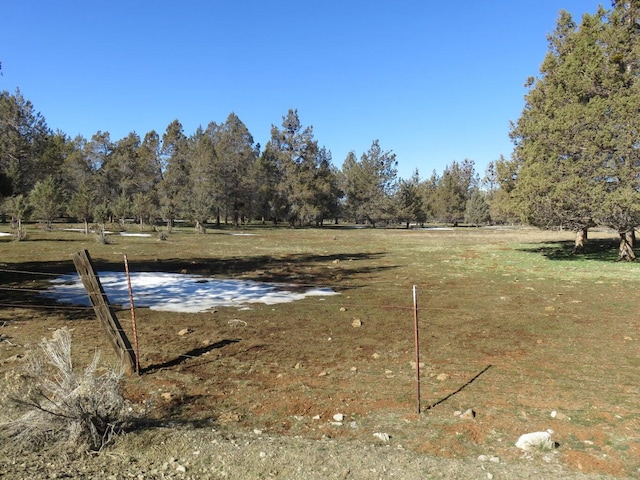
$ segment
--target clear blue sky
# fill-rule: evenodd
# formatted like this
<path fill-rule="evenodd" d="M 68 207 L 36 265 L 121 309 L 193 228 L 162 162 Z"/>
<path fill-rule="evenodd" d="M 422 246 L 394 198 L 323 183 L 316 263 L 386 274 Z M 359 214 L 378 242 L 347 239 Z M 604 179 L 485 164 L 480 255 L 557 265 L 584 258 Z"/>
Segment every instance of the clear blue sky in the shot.
<path fill-rule="evenodd" d="M 407 178 L 417 168 L 424 179 L 453 161 L 475 160 L 477 171 L 482 175 L 487 164 L 501 155 L 509 158 L 513 147 L 508 137 L 509 120 L 517 120 L 522 110 L 525 78 L 536 74 L 547 49 L 546 35 L 553 30 L 560 9 L 568 10 L 578 21 L 584 12 L 594 13 L 601 2 L 589 0 L 501 0 L 441 2 L 422 0 L 196 0 L 192 1 L 140 0 L 0 0 L 0 59 L 2 66 L 0 89 L 14 93 L 16 88 L 45 116 L 49 128 L 89 138 L 98 130 L 110 132 L 113 141 L 135 131 L 142 137 L 152 129 L 162 135 L 170 121 L 179 119 L 187 135 L 212 121 L 223 122 L 231 111 L 236 113 L 262 147 L 269 141 L 271 125 L 280 125 L 289 108 L 297 109 L 303 126 L 313 125 L 316 140 L 332 152 L 334 163 L 340 168 L 349 150 L 359 156 L 378 138 L 383 149 L 396 152 L 400 177 Z"/>

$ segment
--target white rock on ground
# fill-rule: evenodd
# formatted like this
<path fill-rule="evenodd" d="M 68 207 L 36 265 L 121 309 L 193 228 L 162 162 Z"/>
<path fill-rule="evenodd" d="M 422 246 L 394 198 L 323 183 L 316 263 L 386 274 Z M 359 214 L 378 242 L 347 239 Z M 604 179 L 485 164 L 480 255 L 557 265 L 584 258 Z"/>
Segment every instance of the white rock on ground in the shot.
<path fill-rule="evenodd" d="M 516 447 L 526 452 L 529 452 L 535 449 L 541 449 L 546 450 L 555 448 L 555 443 L 551 438 L 551 436 L 554 432 L 550 429 L 543 432 L 534 432 L 521 435 L 516 443 Z"/>

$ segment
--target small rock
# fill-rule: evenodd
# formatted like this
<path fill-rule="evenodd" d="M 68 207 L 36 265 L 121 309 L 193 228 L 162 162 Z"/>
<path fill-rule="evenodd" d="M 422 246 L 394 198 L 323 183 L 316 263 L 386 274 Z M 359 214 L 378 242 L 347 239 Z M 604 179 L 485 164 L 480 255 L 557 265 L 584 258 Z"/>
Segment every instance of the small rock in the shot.
<path fill-rule="evenodd" d="M 485 462 L 489 460 L 489 457 L 486 455 L 483 454 L 478 456 L 478 460 L 481 462 Z"/>
<path fill-rule="evenodd" d="M 344 307 L 340 307 L 340 312 L 345 312 L 348 310 Z"/>
<path fill-rule="evenodd" d="M 352 372 L 357 372 L 357 367 L 353 366 L 355 367 L 351 367 L 350 370 Z"/>
<path fill-rule="evenodd" d="M 184 465 L 178 464 L 175 469 L 178 472 L 182 472 L 182 473 L 186 472 L 186 467 Z"/>
<path fill-rule="evenodd" d="M 189 328 L 184 328 L 178 332 L 178 336 L 184 336 L 189 334 L 193 332 L 193 330 Z"/>
<path fill-rule="evenodd" d="M 526 452 L 529 452 L 537 448 L 546 450 L 555 448 L 555 442 L 551 439 L 551 435 L 555 432 L 549 428 L 547 431 L 541 432 L 535 432 L 521 435 L 515 445 L 522 450 Z"/>
<path fill-rule="evenodd" d="M 294 367 L 296 369 L 300 369 L 304 366 L 303 365 L 301 362 L 297 362 Z"/>
<path fill-rule="evenodd" d="M 416 370 L 416 365 L 417 365 L 415 361 L 409 361 L 410 365 L 413 370 Z M 425 364 L 422 362 L 421 362 L 418 364 L 421 369 L 425 367 Z"/>
<path fill-rule="evenodd" d="M 570 418 L 561 412 L 555 411 L 555 410 L 551 412 L 551 417 L 557 420 L 570 420 Z"/>
<path fill-rule="evenodd" d="M 492 473 L 488 472 L 487 473 L 487 478 L 488 480 L 492 480 L 494 477 Z"/>
<path fill-rule="evenodd" d="M 476 414 L 476 412 L 472 409 L 470 408 L 460 415 L 460 418 L 464 420 L 472 420 L 475 418 Z"/>
<path fill-rule="evenodd" d="M 380 358 L 380 354 L 379 353 L 375 353 L 370 356 L 374 359 L 378 359 Z"/>
<path fill-rule="evenodd" d="M 317 375 L 320 377 L 327 376 L 328 374 L 328 372 L 326 371 L 322 371 Z"/>
<path fill-rule="evenodd" d="M 170 392 L 165 392 L 161 394 L 161 397 L 165 400 L 170 401 L 173 397 L 172 393 Z"/>
<path fill-rule="evenodd" d="M 490 462 L 495 463 L 500 463 L 500 458 L 496 456 L 492 456 L 489 460 Z"/>
<path fill-rule="evenodd" d="M 254 429 L 254 434 L 259 435 L 261 435 L 263 433 L 262 430 L 258 429 Z"/>
<path fill-rule="evenodd" d="M 321 418 L 321 416 L 320 415 L 316 415 L 311 418 L 314 420 L 320 420 Z"/>
<path fill-rule="evenodd" d="M 333 415 L 333 419 L 337 422 L 341 422 L 344 420 L 345 416 L 345 415 L 341 413 L 337 413 Z"/>
<path fill-rule="evenodd" d="M 377 432 L 372 435 L 383 442 L 389 442 L 390 440 L 390 435 L 386 433 L 382 432 Z"/>
<path fill-rule="evenodd" d="M 436 378 L 439 381 L 446 381 L 448 378 L 449 380 L 449 375 L 445 373 L 441 373 L 437 375 Z"/>
<path fill-rule="evenodd" d="M 359 319 L 357 318 L 352 321 L 352 326 L 355 328 L 361 327 L 362 325 L 362 321 Z"/>

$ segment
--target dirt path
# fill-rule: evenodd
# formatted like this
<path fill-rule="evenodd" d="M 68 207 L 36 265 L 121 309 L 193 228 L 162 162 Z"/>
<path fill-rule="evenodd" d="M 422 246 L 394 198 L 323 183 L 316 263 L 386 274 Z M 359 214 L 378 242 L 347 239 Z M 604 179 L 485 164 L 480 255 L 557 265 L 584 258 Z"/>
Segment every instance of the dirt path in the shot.
<path fill-rule="evenodd" d="M 121 436 L 116 444 L 98 454 L 82 455 L 77 458 L 34 454 L 12 459 L 0 455 L 0 477 L 10 479 L 42 479 L 46 478 L 103 479 L 241 479 L 246 480 L 266 478 L 293 479 L 433 479 L 602 479 L 615 477 L 581 474 L 554 463 L 546 463 L 542 457 L 504 461 L 500 459 L 478 459 L 452 460 L 417 454 L 390 443 L 363 442 L 345 439 L 337 440 L 326 439 L 318 440 L 279 436 L 270 436 L 255 432 L 245 433 L 220 432 L 210 428 L 200 429 L 175 427 L 153 429 Z"/>

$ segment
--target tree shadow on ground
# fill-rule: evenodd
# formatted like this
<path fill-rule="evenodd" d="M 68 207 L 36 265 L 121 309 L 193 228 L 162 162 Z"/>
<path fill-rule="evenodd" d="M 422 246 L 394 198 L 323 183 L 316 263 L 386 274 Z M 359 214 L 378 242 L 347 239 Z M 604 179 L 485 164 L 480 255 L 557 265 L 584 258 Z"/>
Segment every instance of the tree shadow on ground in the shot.
<path fill-rule="evenodd" d="M 595 239 L 588 242 L 583 252 L 574 253 L 574 249 L 575 245 L 573 241 L 563 241 L 551 243 L 538 244 L 534 244 L 518 249 L 520 252 L 539 254 L 550 260 L 575 261 L 601 261 L 610 262 L 618 260 L 619 241 L 615 239 Z"/>
<path fill-rule="evenodd" d="M 175 258 L 137 261 L 129 258 L 129 268 L 131 272 L 162 272 L 213 276 L 262 282 L 285 283 L 302 288 L 315 287 L 328 287 L 338 291 L 344 291 L 355 287 L 352 282 L 345 283 L 345 280 L 364 279 L 370 278 L 380 272 L 397 267 L 392 265 L 380 265 L 379 261 L 385 254 L 381 252 L 365 253 L 358 252 L 327 255 L 296 254 L 292 255 L 269 256 L 265 255 L 257 256 L 213 258 Z M 55 300 L 46 298 L 38 294 L 41 290 L 48 288 L 51 280 L 61 275 L 76 273 L 72 259 L 62 261 L 47 261 L 12 263 L 8 262 L 0 264 L 0 308 L 22 307 L 27 308 L 52 308 L 59 307 L 59 313 L 63 313 L 68 319 L 86 319 L 93 317 L 93 309 L 89 307 L 69 307 L 58 304 Z M 95 271 L 124 271 L 123 263 L 92 257 Z"/>

